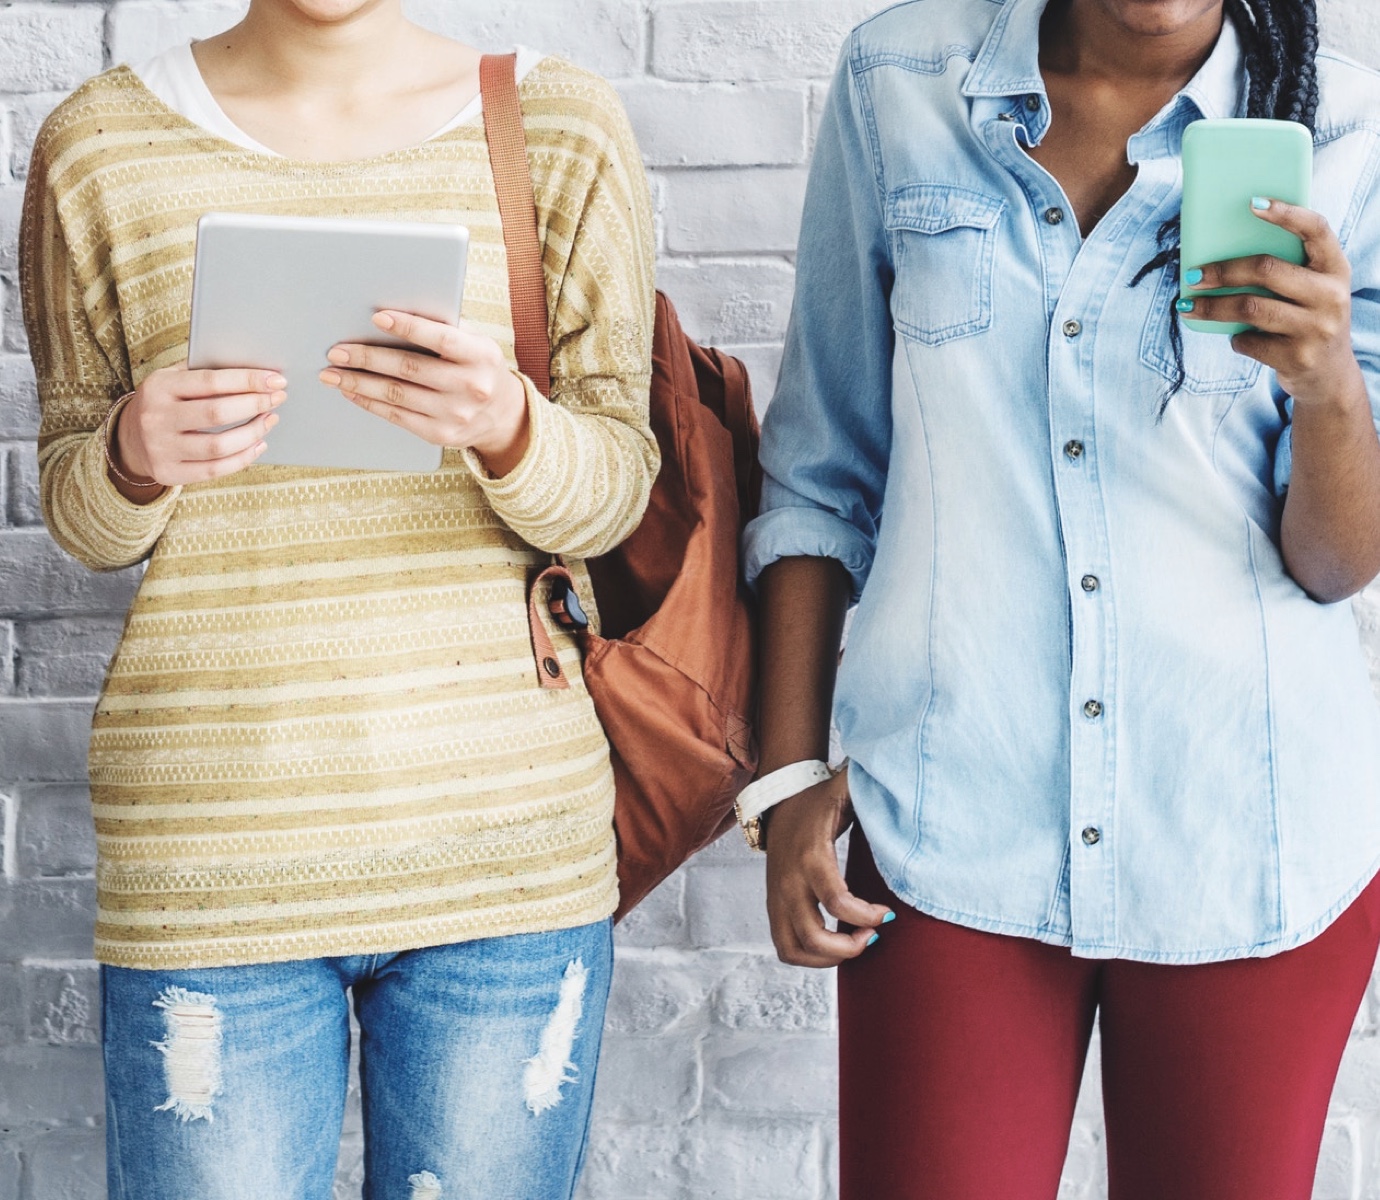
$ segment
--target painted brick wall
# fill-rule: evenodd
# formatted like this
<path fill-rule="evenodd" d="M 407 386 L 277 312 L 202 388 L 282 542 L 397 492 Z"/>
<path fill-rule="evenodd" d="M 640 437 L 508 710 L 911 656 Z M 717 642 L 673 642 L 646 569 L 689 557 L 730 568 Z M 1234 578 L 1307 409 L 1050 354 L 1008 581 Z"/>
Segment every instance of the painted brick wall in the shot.
<path fill-rule="evenodd" d="M 28 0 L 0 5 L 0 1200 L 93 1200 L 104 1195 L 97 994 L 90 948 L 93 854 L 83 777 L 89 711 L 137 577 L 90 575 L 55 549 L 39 522 L 33 448 L 37 411 L 18 311 L 15 236 L 29 146 L 43 115 L 69 90 L 96 69 L 226 27 L 242 8 L 238 0 Z M 583 1200 L 661 1200 L 711 1196 L 734 1200 L 818 1200 L 835 1195 L 833 980 L 779 965 L 771 954 L 762 907 L 762 865 L 732 837 L 702 856 L 659 891 L 623 930 Z M 790 303 L 793 247 L 813 128 L 841 38 L 878 0 L 410 0 L 417 18 L 479 45 L 502 48 L 516 40 L 567 55 L 618 82 L 654 177 L 664 286 L 675 298 L 692 333 L 732 349 L 749 362 L 763 404 L 770 392 Z M 1365 1004 L 1343 1067 L 1316 1192 L 1317 1200 L 1380 1200 L 1380 997 Z M 1062 1194 L 1068 1200 L 1105 1195 L 1096 1087 L 1082 1101 Z M 1330 42 L 1380 63 L 1380 16 L 1369 0 L 1327 0 Z M 338 1197 L 358 1196 L 360 1145 L 358 1110 L 351 1107 L 343 1143 Z M 1380 600 L 1358 605 L 1380 667 Z"/>

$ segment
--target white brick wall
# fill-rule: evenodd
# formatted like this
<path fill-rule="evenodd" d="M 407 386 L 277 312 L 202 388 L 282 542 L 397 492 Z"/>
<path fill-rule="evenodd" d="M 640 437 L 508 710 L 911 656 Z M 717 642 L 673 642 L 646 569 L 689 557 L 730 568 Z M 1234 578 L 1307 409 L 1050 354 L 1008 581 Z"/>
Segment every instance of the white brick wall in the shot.
<path fill-rule="evenodd" d="M 33 449 L 36 408 L 17 307 L 14 240 L 18 200 L 36 125 L 65 92 L 101 65 L 147 55 L 182 37 L 204 35 L 232 22 L 241 0 L 26 0 L 0 4 L 0 1200 L 91 1200 L 104 1195 L 95 971 L 90 961 L 93 853 L 82 777 L 90 708 L 134 585 L 132 575 L 92 576 L 59 553 L 39 526 Z M 879 0 L 409 0 L 417 19 L 477 44 L 498 48 L 516 41 L 562 53 L 616 80 L 641 138 L 657 196 L 663 285 L 675 298 L 691 333 L 739 352 L 752 368 L 762 404 L 770 392 L 790 304 L 793 248 L 813 127 L 842 36 Z M 762 909 L 762 868 L 730 837 L 660 889 L 623 929 L 583 1200 L 656 1200 L 716 1196 L 731 1200 L 818 1200 L 835 1195 L 833 980 L 779 965 L 771 954 Z M 1380 1200 L 1380 991 L 1364 1005 L 1342 1070 L 1315 1200 Z M 1105 1196 L 1097 1087 L 1088 1086 L 1081 1101 L 1062 1196 L 1067 1200 Z M 1325 0 L 1332 43 L 1380 63 L 1380 17 L 1369 0 Z M 358 1196 L 360 1137 L 357 1103 L 348 1112 L 338 1196 Z M 1360 606 L 1374 660 L 1380 668 L 1380 602 Z"/>

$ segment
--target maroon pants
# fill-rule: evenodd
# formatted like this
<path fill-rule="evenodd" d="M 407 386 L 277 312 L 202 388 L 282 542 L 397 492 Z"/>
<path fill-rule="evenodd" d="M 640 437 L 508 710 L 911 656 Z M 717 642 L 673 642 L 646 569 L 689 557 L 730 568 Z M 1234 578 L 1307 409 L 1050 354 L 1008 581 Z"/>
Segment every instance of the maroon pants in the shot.
<path fill-rule="evenodd" d="M 882 881 L 856 828 L 847 876 L 856 895 L 895 907 L 898 919 L 882 929 L 880 941 L 840 970 L 841 1200 L 1055 1200 L 1094 1017 L 1100 1014 L 1110 1200 L 1309 1200 L 1327 1109 L 1341 1057 L 1380 946 L 1380 880 L 1375 881 L 1325 933 L 1300 948 L 1269 958 L 1190 966 L 1083 960 L 1034 940 L 978 932 L 920 914 L 897 900 Z"/>

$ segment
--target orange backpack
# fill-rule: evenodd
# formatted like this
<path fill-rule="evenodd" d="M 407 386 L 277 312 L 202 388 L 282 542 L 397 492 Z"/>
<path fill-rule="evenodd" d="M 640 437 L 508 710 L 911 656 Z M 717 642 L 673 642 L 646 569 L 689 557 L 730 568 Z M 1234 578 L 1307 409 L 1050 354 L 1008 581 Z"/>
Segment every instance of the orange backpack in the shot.
<path fill-rule="evenodd" d="M 738 359 L 697 345 L 684 334 L 670 300 L 657 293 L 650 417 L 663 459 L 645 517 L 634 534 L 610 554 L 586 560 L 603 626 L 600 636 L 581 630 L 584 680 L 609 740 L 616 784 L 615 825 L 619 848 L 620 919 L 691 855 L 733 826 L 733 800 L 756 771 L 754 608 L 742 582 L 738 546 L 743 525 L 757 512 L 761 481 L 757 457 L 759 430 L 745 368 Z M 480 65 L 484 118 L 507 251 L 518 364 L 545 395 L 550 395 L 548 322 L 534 199 L 515 73 L 515 56 L 486 56 Z M 537 673 L 543 687 L 569 687 L 539 613 L 544 595 L 558 624 L 577 628 L 564 597 L 573 586 L 569 570 L 558 560 L 531 579 L 528 608 Z"/>

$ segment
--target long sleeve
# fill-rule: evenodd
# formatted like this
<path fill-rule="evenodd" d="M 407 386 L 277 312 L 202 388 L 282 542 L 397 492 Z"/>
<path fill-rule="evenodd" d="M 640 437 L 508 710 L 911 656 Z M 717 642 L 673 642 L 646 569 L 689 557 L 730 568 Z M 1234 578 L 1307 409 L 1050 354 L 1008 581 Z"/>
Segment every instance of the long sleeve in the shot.
<path fill-rule="evenodd" d="M 551 312 L 552 392 L 550 403 L 527 381 L 532 440 L 521 462 L 505 478 L 490 478 L 476 455 L 466 456 L 495 511 L 506 524 L 537 549 L 583 558 L 607 552 L 634 531 L 645 510 L 660 460 L 648 413 L 655 298 L 653 226 L 648 188 L 633 134 L 618 98 L 609 86 L 591 76 L 585 105 L 562 101 L 572 141 L 593 140 L 600 148 L 591 174 L 582 179 L 559 174 L 537 182 L 538 207 L 544 211 L 548 297 Z M 547 119 L 542 111 L 528 112 L 528 122 Z"/>
<path fill-rule="evenodd" d="M 875 554 L 891 444 L 891 378 L 894 335 L 888 306 L 893 275 L 880 200 L 878 175 L 849 58 L 845 51 L 824 115 L 808 184 L 797 265 L 796 293 L 778 386 L 764 423 L 761 457 L 765 475 L 762 512 L 745 530 L 746 573 L 750 583 L 774 560 L 795 556 L 831 557 L 842 563 L 852 576 L 855 599 L 861 593 Z"/>
<path fill-rule="evenodd" d="M 152 503 L 140 506 L 123 497 L 107 477 L 101 424 L 111 403 L 130 387 L 127 369 L 116 370 L 94 332 L 60 215 L 51 165 L 52 139 L 46 130 L 35 147 L 26 189 L 21 226 L 21 290 L 25 322 L 36 373 L 41 415 L 38 450 L 42 512 L 51 536 L 65 550 L 94 571 L 124 569 L 148 556 L 166 525 L 180 489 L 171 489 Z"/>

